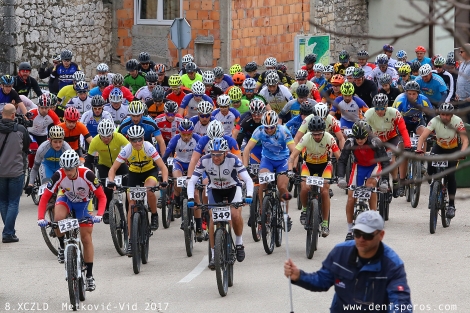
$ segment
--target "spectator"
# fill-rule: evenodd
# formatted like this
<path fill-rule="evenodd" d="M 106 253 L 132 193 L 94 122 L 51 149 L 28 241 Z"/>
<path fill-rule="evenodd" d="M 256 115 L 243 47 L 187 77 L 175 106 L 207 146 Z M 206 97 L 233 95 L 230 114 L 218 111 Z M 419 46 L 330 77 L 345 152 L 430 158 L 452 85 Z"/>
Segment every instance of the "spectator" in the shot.
<path fill-rule="evenodd" d="M 47 61 L 41 64 L 41 68 L 40 66 L 38 73 L 40 79 L 44 79 L 49 78 L 48 83 L 48 87 L 50 92 L 56 95 L 58 94 L 59 90 L 59 79 L 50 77 L 51 74 L 55 66 L 57 66 L 61 63 L 61 59 L 60 54 L 58 55 L 53 57 L 52 62 L 53 60 L 53 66 L 49 66 L 49 64 Z"/>
<path fill-rule="evenodd" d="M 382 243 L 384 235 L 384 222 L 378 211 L 367 211 L 360 214 L 356 219 L 356 223 L 353 228 L 355 240 L 347 241 L 338 245 L 330 252 L 319 271 L 315 273 L 306 273 L 298 268 L 290 259 L 285 262 L 284 269 L 285 276 L 290 278 L 293 284 L 312 291 L 327 291 L 331 286 L 335 286 L 335 293 L 330 312 L 344 312 L 344 307 L 371 303 L 380 307 L 377 311 L 384 312 L 412 312 L 410 293 L 403 262 L 395 252 L 388 246 Z"/>
<path fill-rule="evenodd" d="M 456 84 L 456 100 L 462 102 L 458 106 L 459 109 L 468 108 L 470 107 L 470 43 L 465 44 L 465 49 L 462 47 L 459 48 L 459 52 L 462 59 L 459 69 L 458 76 Z M 465 116 L 461 116 L 464 122 L 469 123 L 470 121 L 470 112 L 466 112 Z"/>
<path fill-rule="evenodd" d="M 15 233 L 15 224 L 18 213 L 20 199 L 24 182 L 24 171 L 26 159 L 24 156 L 28 153 L 29 149 L 30 139 L 27 131 L 25 127 L 14 122 L 16 107 L 12 104 L 6 104 L 3 109 L 2 118 L 0 121 L 0 168 L 3 168 L 0 172 L 0 190 L 3 190 L 0 194 L 0 211 L 4 226 L 2 234 L 2 243 L 18 242 L 19 240 Z"/>

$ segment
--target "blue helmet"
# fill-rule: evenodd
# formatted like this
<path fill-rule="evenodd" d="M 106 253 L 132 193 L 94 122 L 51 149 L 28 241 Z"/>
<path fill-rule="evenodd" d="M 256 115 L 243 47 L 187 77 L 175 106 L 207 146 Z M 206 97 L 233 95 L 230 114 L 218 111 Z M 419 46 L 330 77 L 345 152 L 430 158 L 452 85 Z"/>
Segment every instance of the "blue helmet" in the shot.
<path fill-rule="evenodd" d="M 3 85 L 13 85 L 14 83 L 14 77 L 13 77 L 9 75 L 3 75 L 0 79 L 0 83 Z"/>
<path fill-rule="evenodd" d="M 123 98 L 123 94 L 121 90 L 118 88 L 113 88 L 109 95 L 109 101 L 115 103 L 122 102 Z"/>
<path fill-rule="evenodd" d="M 194 126 L 193 122 L 188 119 L 184 119 L 184 120 L 180 122 L 179 127 L 178 127 L 180 132 L 183 133 L 190 133 L 194 130 Z"/>
<path fill-rule="evenodd" d="M 396 54 L 396 56 L 398 59 L 402 59 L 406 57 L 407 57 L 407 55 L 406 51 L 402 50 L 399 50 Z"/>
<path fill-rule="evenodd" d="M 226 140 L 223 138 L 213 138 L 209 143 L 208 151 L 220 151 L 224 152 L 229 150 L 228 144 Z"/>

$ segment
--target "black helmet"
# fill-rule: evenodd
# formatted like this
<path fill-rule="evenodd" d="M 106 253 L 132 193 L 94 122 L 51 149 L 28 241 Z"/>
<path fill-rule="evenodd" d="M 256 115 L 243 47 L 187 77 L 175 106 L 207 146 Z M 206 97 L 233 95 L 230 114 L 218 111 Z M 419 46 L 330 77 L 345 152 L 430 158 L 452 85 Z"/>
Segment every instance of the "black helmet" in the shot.
<path fill-rule="evenodd" d="M 363 139 L 367 138 L 369 134 L 372 130 L 370 126 L 367 122 L 360 120 L 362 121 L 358 121 L 353 124 L 352 129 L 353 136 L 357 139 Z"/>
<path fill-rule="evenodd" d="M 61 52 L 60 57 L 61 55 L 61 60 L 71 60 L 73 55 L 71 51 L 69 50 L 65 50 Z"/>
<path fill-rule="evenodd" d="M 420 85 L 415 81 L 410 81 L 406 83 L 404 87 L 404 91 L 417 91 L 419 94 L 420 90 Z"/>
<path fill-rule="evenodd" d="M 157 82 L 158 80 L 158 75 L 157 73 L 153 71 L 149 71 L 148 74 L 147 72 L 145 78 L 147 82 Z"/>
<path fill-rule="evenodd" d="M 139 65 L 139 62 L 135 59 L 131 59 L 126 62 L 126 70 L 129 71 L 137 70 Z"/>
<path fill-rule="evenodd" d="M 307 64 L 312 64 L 316 63 L 317 57 L 317 55 L 315 54 L 309 54 L 304 57 L 304 63 Z"/>
<path fill-rule="evenodd" d="M 19 65 L 18 70 L 27 70 L 31 71 L 32 67 L 31 69 L 31 66 L 29 62 L 21 62 Z"/>
<path fill-rule="evenodd" d="M 190 62 L 186 64 L 185 68 L 186 72 L 195 72 L 197 70 L 197 66 L 194 62 Z"/>
<path fill-rule="evenodd" d="M 150 62 L 150 57 L 149 53 L 145 52 L 141 52 L 138 57 L 138 61 L 141 63 L 146 63 Z"/>
<path fill-rule="evenodd" d="M 251 72 L 256 71 L 258 67 L 256 63 L 257 62 L 252 61 L 252 62 L 247 63 L 245 67 L 245 71 L 247 72 Z"/>
<path fill-rule="evenodd" d="M 296 90 L 296 93 L 298 98 L 307 98 L 310 93 L 310 91 L 308 87 L 304 84 L 301 85 L 300 84 Z"/>
<path fill-rule="evenodd" d="M 168 100 L 164 105 L 164 112 L 167 113 L 176 113 L 178 110 L 178 104 L 175 102 L 171 100 Z"/>
<path fill-rule="evenodd" d="M 162 102 L 165 97 L 165 89 L 161 86 L 157 85 L 152 91 L 152 99 L 156 102 Z"/>
<path fill-rule="evenodd" d="M 372 106 L 378 108 L 384 108 L 388 106 L 388 98 L 386 94 L 380 93 L 376 95 L 375 95 L 372 101 Z"/>
<path fill-rule="evenodd" d="M 309 122 L 308 126 L 308 130 L 311 132 L 318 131 L 325 131 L 326 126 L 325 122 L 321 117 L 317 116 L 313 116 Z"/>
<path fill-rule="evenodd" d="M 92 97 L 91 102 L 92 107 L 100 107 L 104 106 L 105 102 L 105 101 L 101 95 L 96 95 Z"/>
<path fill-rule="evenodd" d="M 305 115 L 305 116 L 313 114 L 314 106 L 310 104 L 308 100 L 300 104 L 300 115 Z"/>
<path fill-rule="evenodd" d="M 420 66 L 421 68 L 421 63 L 417 60 L 413 61 L 412 61 L 410 65 L 412 72 L 416 72 L 419 71 Z"/>
<path fill-rule="evenodd" d="M 365 74 L 363 69 L 361 68 L 355 68 L 352 75 L 354 79 L 356 79 L 364 77 Z"/>
<path fill-rule="evenodd" d="M 342 63 L 347 63 L 349 61 L 350 57 L 349 53 L 345 50 L 341 50 L 343 51 L 340 51 L 339 56 L 339 62 Z"/>
<path fill-rule="evenodd" d="M 109 81 L 107 76 L 99 76 L 97 80 L 97 86 L 101 87 L 105 87 L 109 86 Z"/>

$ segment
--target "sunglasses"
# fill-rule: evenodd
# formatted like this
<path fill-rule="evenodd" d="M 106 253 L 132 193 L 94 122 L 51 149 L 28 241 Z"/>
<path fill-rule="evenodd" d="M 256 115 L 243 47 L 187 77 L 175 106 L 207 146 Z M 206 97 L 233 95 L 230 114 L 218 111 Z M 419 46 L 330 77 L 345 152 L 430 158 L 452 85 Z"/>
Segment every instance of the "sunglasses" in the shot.
<path fill-rule="evenodd" d="M 85 94 L 88 92 L 86 91 L 78 91 L 77 94 Z"/>
<path fill-rule="evenodd" d="M 237 104 L 242 102 L 240 101 L 232 101 L 231 100 L 232 104 Z"/>
<path fill-rule="evenodd" d="M 312 133 L 313 136 L 321 136 L 325 133 L 322 132 L 320 133 Z"/>
<path fill-rule="evenodd" d="M 101 110 L 104 108 L 102 107 L 94 107 L 91 109 L 96 110 Z"/>
<path fill-rule="evenodd" d="M 139 64 L 144 65 L 149 65 L 149 62 L 142 63 L 142 62 Z"/>
<path fill-rule="evenodd" d="M 377 111 L 383 111 L 386 109 L 384 108 L 379 108 L 375 107 L 374 109 Z"/>
<path fill-rule="evenodd" d="M 164 76 L 166 74 L 164 73 L 159 73 L 158 76 Z"/>
<path fill-rule="evenodd" d="M 174 117 L 175 115 L 175 113 L 165 113 L 166 116 L 170 117 Z"/>
<path fill-rule="evenodd" d="M 68 168 L 69 167 L 64 167 L 62 168 L 66 171 L 71 171 L 77 168 L 74 167 Z"/>
<path fill-rule="evenodd" d="M 139 143 L 143 141 L 143 138 L 133 138 L 135 139 L 131 139 L 129 140 L 133 143 Z"/>
<path fill-rule="evenodd" d="M 152 86 L 153 85 L 157 85 L 157 83 L 155 82 L 147 82 L 148 85 Z"/>
<path fill-rule="evenodd" d="M 199 114 L 199 117 L 202 118 L 208 118 L 212 115 L 210 114 Z"/>
<path fill-rule="evenodd" d="M 202 94 L 194 94 L 194 97 L 198 97 L 199 98 L 203 96 Z"/>
<path fill-rule="evenodd" d="M 261 116 L 264 114 L 262 113 L 251 113 L 252 116 Z"/>
<path fill-rule="evenodd" d="M 369 233 L 365 233 L 361 231 L 357 230 L 355 230 L 353 231 L 355 239 L 358 239 L 362 237 L 364 240 L 369 241 L 373 239 L 379 232 Z"/>
<path fill-rule="evenodd" d="M 64 60 L 66 59 L 62 60 L 62 62 L 71 62 L 71 60 Z"/>
<path fill-rule="evenodd" d="M 398 75 L 401 77 L 405 77 L 409 75 L 407 74 L 403 74 L 405 75 Z"/>
<path fill-rule="evenodd" d="M 437 69 L 438 68 L 442 68 L 442 66 L 433 66 Z"/>
<path fill-rule="evenodd" d="M 225 154 L 223 153 L 211 153 L 211 156 L 214 157 L 221 157 Z"/>
<path fill-rule="evenodd" d="M 254 89 L 245 89 L 245 92 L 252 93 L 254 93 Z"/>
<path fill-rule="evenodd" d="M 264 125 L 265 129 L 270 130 L 274 129 L 276 126 L 274 125 L 272 126 L 265 126 Z"/>

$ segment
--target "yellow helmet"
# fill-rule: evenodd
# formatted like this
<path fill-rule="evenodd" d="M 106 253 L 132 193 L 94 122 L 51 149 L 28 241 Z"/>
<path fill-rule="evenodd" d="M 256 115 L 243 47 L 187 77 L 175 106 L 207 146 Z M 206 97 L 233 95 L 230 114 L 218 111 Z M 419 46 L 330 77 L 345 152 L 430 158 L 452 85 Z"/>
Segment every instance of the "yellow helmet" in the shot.
<path fill-rule="evenodd" d="M 171 75 L 168 82 L 171 88 L 172 87 L 177 87 L 182 85 L 181 77 L 178 75 Z"/>
<path fill-rule="evenodd" d="M 350 96 L 354 94 L 355 89 L 353 84 L 349 82 L 346 82 L 342 84 L 340 90 L 342 95 Z"/>
<path fill-rule="evenodd" d="M 232 77 L 235 73 L 239 72 L 242 72 L 243 71 L 241 65 L 239 64 L 234 64 L 230 69 L 230 75 L 232 75 Z"/>
<path fill-rule="evenodd" d="M 243 93 L 242 95 L 242 91 L 239 87 L 235 86 L 232 86 L 234 87 L 231 87 L 228 93 L 229 97 L 230 97 L 231 101 L 239 101 L 242 99 Z"/>

